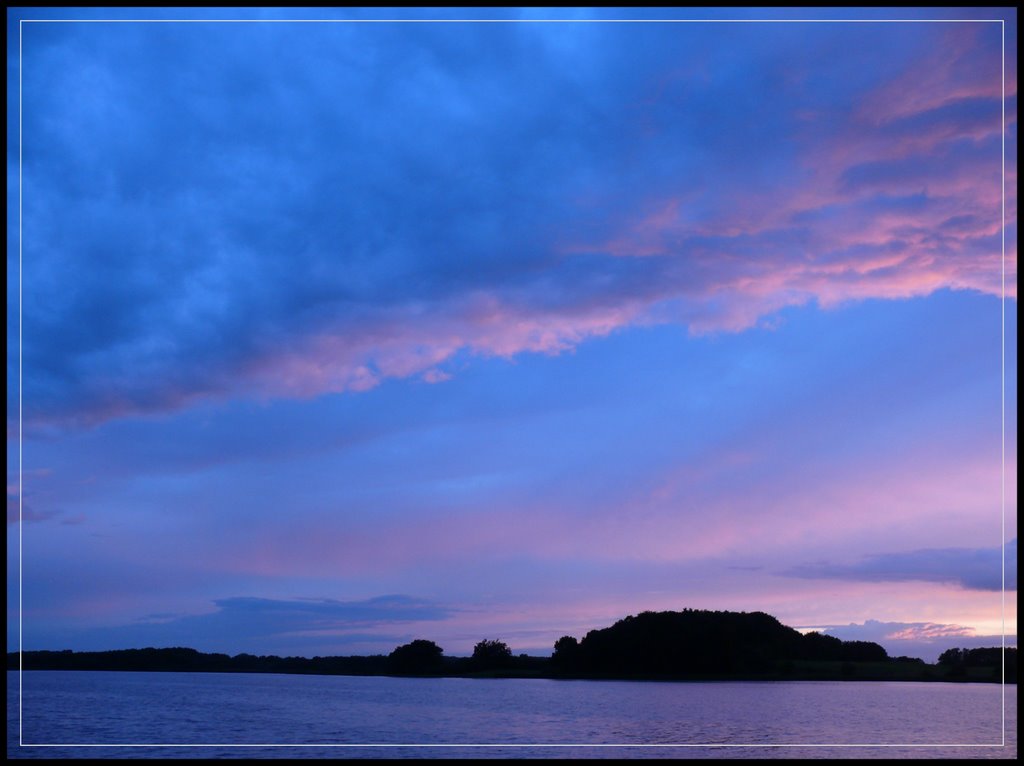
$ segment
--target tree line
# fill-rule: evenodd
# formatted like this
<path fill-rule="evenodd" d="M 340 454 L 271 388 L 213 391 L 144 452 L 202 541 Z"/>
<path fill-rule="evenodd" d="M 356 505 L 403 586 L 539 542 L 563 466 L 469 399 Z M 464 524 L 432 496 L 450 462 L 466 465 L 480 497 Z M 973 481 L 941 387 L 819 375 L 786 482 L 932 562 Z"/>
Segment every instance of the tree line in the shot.
<path fill-rule="evenodd" d="M 241 654 L 205 653 L 185 647 L 114 650 L 93 652 L 55 651 L 25 651 L 21 657 L 25 670 L 165 671 L 184 672 L 219 672 L 362 675 L 458 675 L 514 669 L 539 670 L 548 660 L 542 657 L 514 656 L 506 643 L 496 639 L 485 639 L 477 644 L 471 657 L 448 657 L 434 641 L 418 639 L 397 648 L 388 655 L 312 657 Z M 19 654 L 11 651 L 8 655 L 8 670 L 18 670 Z"/>
<path fill-rule="evenodd" d="M 1015 683 L 1017 675 L 1017 649 L 1013 647 L 1007 648 L 994 647 L 990 648 L 952 648 L 942 653 L 938 659 L 938 664 L 946 669 L 946 676 L 952 679 L 966 679 L 972 676 L 978 677 L 978 670 L 985 669 L 993 680 L 1002 680 L 1004 673 L 1006 681 Z"/>
<path fill-rule="evenodd" d="M 100 652 L 32 651 L 21 654 L 24 669 L 291 673 L 361 675 L 437 676 L 487 675 L 565 678 L 664 678 L 668 679 L 825 677 L 930 680 L 1001 680 L 1004 654 L 999 648 L 948 650 L 934 667 L 911 657 L 890 658 L 882 645 L 864 641 L 846 641 L 816 632 L 803 634 L 761 611 L 752 613 L 685 609 L 681 611 L 645 612 L 619 620 L 610 627 L 590 631 L 580 640 L 567 635 L 555 641 L 551 657 L 514 655 L 509 645 L 497 638 L 478 641 L 470 657 L 449 657 L 436 642 L 421 638 L 397 647 L 389 655 L 313 657 L 281 657 L 269 655 L 202 653 L 190 648 L 149 648 Z M 1006 650 L 1006 680 L 1016 682 L 1016 648 Z M 8 653 L 8 669 L 18 669 L 19 654 Z"/>

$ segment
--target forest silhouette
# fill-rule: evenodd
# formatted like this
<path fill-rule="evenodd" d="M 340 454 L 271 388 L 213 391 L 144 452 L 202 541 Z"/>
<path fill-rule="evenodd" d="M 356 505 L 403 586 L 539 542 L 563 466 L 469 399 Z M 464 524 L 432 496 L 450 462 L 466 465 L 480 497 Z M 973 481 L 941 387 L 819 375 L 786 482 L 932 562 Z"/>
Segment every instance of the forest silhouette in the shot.
<path fill-rule="evenodd" d="M 646 612 L 624 618 L 607 628 L 591 630 L 580 640 L 568 635 L 556 640 L 551 657 L 515 655 L 507 644 L 498 639 L 482 639 L 469 657 L 446 656 L 437 643 L 422 638 L 397 647 L 389 655 L 313 657 L 281 657 L 269 655 L 203 653 L 191 648 L 149 648 L 96 652 L 26 651 L 19 657 L 24 670 L 65 670 L 237 672 L 363 675 L 529 677 L 597 679 L 703 680 L 721 679 L 808 680 L 913 680 L 998 682 L 1004 680 L 1016 683 L 1016 648 L 952 649 L 942 654 L 935 666 L 911 657 L 890 658 L 882 645 L 863 641 L 845 641 L 816 632 L 801 633 L 763 612 L 753 613 L 686 609 L 682 611 Z M 8 653 L 8 670 L 18 670 L 19 653 Z"/>

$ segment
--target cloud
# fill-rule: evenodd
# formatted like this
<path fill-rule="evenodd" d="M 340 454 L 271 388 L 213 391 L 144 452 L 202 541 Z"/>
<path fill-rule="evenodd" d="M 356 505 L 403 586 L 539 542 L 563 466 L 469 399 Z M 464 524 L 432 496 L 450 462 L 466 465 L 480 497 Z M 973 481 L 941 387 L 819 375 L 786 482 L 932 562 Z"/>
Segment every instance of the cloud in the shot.
<path fill-rule="evenodd" d="M 846 640 L 872 641 L 881 644 L 891 656 L 905 656 L 918 657 L 928 662 L 935 662 L 943 651 L 950 648 L 973 648 L 1002 646 L 1004 639 L 1003 635 L 979 635 L 973 629 L 958 625 L 920 622 L 887 622 L 869 619 L 863 623 L 822 627 L 816 628 L 822 632 Z M 1017 639 L 1015 634 L 1006 635 L 1006 646 L 1015 646 Z"/>
<path fill-rule="evenodd" d="M 62 640 L 81 648 L 99 650 L 125 647 L 158 646 L 187 646 L 206 651 L 247 651 L 259 653 L 296 652 L 344 653 L 367 644 L 379 645 L 408 636 L 408 630 L 417 624 L 443 621 L 455 614 L 455 610 L 424 600 L 402 595 L 387 595 L 360 601 L 341 601 L 330 599 L 272 599 L 252 597 L 234 597 L 214 600 L 215 610 L 205 614 L 152 613 L 131 624 L 82 630 L 70 637 L 54 633 L 48 639 L 56 647 Z"/>
<path fill-rule="evenodd" d="M 808 579 L 835 579 L 870 582 L 893 581 L 922 581 L 956 584 L 966 589 L 996 591 L 1003 589 L 1002 571 L 1003 557 L 1001 549 L 997 548 L 960 548 L 926 549 L 868 556 L 853 564 L 818 563 L 801 565 L 782 572 L 783 575 Z M 1017 538 L 1006 543 L 1006 590 L 1013 591 L 1017 590 Z"/>
<path fill-rule="evenodd" d="M 450 610 L 420 599 L 401 595 L 386 595 L 362 601 L 341 601 L 330 599 L 281 600 L 250 597 L 237 597 L 215 600 L 218 610 L 216 619 L 251 619 L 254 625 L 266 625 L 272 632 L 279 632 L 284 625 L 288 631 L 315 629 L 320 630 L 398 622 L 445 620 L 451 614 Z M 193 619 L 212 619 L 206 617 Z"/>
<path fill-rule="evenodd" d="M 7 525 L 17 524 L 21 520 L 27 523 L 45 521 L 54 518 L 59 512 L 54 510 L 42 511 L 34 509 L 31 505 L 20 503 L 17 495 L 7 494 Z"/>
<path fill-rule="evenodd" d="M 975 130 L 981 137 L 991 133 L 993 124 L 998 124 L 1001 119 L 1003 104 L 1002 99 L 994 96 L 975 96 L 963 98 L 954 98 L 932 108 L 894 118 L 882 125 L 880 133 L 899 139 L 912 139 L 933 144 L 952 137 L 971 136 Z M 1016 112 L 1016 97 L 1011 95 L 1006 106 L 1011 113 Z"/>
<path fill-rule="evenodd" d="M 80 524 L 86 519 L 83 514 L 69 515 L 63 510 L 51 508 L 39 509 L 33 503 L 20 502 L 17 493 L 7 493 L 7 525 L 18 524 L 19 520 L 24 523 L 36 523 L 60 518 L 60 523 L 67 525 Z"/>
<path fill-rule="evenodd" d="M 674 322 L 696 333 L 743 331 L 785 306 L 922 296 L 947 287 L 1000 294 L 998 36 L 895 25 L 864 40 L 863 25 L 833 25 L 810 40 L 783 29 L 589 25 L 491 25 L 480 35 L 455 25 L 37 25 L 26 31 L 24 43 L 24 402 L 28 428 L 85 426 L 118 417 L 179 409 L 209 398 L 299 398 L 367 390 L 390 378 L 442 382 L 454 357 L 559 354 L 628 326 Z M 1015 237 L 1008 237 L 1008 290 L 1015 296 Z M 1007 216 L 1015 226 L 1015 193 L 1010 182 Z M 10 329 L 9 378 L 17 362 Z M 1012 86 L 1007 120 L 1016 125 Z M 913 97 L 896 84 L 914 80 Z M 850 61 L 824 52 L 842 48 Z"/>

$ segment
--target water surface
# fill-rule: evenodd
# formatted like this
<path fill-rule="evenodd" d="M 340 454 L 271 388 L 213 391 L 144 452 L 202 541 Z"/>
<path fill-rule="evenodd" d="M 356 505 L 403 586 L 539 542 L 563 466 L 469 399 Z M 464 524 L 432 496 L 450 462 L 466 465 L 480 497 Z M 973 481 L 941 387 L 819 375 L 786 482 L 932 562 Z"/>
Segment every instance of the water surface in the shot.
<path fill-rule="evenodd" d="M 1003 690 L 999 685 L 891 682 L 689 682 L 563 681 L 540 679 L 427 679 L 256 674 L 34 671 L 24 673 L 23 743 L 61 747 L 21 747 L 18 743 L 18 673 L 8 672 L 8 756 L 13 757 L 300 757 L 505 757 L 584 758 L 795 757 L 862 758 L 867 757 L 1010 758 L 1016 756 L 1016 686 L 1006 686 L 1006 745 L 1003 741 Z M 150 745 L 154 747 L 114 747 L 110 745 Z"/>

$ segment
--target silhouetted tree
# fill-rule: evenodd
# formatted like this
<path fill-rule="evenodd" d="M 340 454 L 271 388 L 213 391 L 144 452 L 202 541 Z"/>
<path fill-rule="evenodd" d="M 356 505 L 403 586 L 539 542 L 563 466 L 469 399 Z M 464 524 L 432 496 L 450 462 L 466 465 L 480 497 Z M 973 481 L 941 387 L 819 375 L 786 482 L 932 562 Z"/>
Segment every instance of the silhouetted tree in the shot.
<path fill-rule="evenodd" d="M 424 674 L 437 672 L 441 671 L 443 650 L 433 641 L 418 639 L 408 644 L 397 647 L 389 656 L 389 667 L 393 672 L 405 674 Z"/>
<path fill-rule="evenodd" d="M 579 644 L 577 668 L 581 673 L 616 676 L 647 675 L 686 677 L 768 672 L 777 660 L 796 656 L 801 637 L 798 632 L 779 623 L 775 618 L 763 613 L 716 612 L 686 609 L 680 612 L 646 612 L 620 620 L 609 628 L 589 631 Z"/>
<path fill-rule="evenodd" d="M 1017 648 L 1009 647 L 1004 650 L 1000 647 L 970 648 L 952 648 L 939 655 L 938 663 L 946 668 L 946 678 L 967 678 L 969 668 L 989 669 L 988 677 L 992 680 L 1002 680 L 1005 666 L 1005 680 L 1010 683 L 1016 683 L 1017 675 Z M 982 678 L 974 672 L 972 679 Z"/>
<path fill-rule="evenodd" d="M 812 631 L 802 636 L 800 644 L 800 658 L 810 660 L 836 660 L 841 659 L 843 642 L 838 638 L 822 634 L 816 631 Z"/>
<path fill-rule="evenodd" d="M 864 662 L 881 661 L 887 661 L 889 658 L 885 649 L 877 643 L 865 641 L 842 641 L 842 659 L 848 661 Z"/>
<path fill-rule="evenodd" d="M 472 659 L 475 665 L 479 668 L 485 669 L 506 667 L 511 664 L 512 653 L 507 644 L 496 639 L 492 640 L 485 639 L 479 642 L 474 648 Z"/>
<path fill-rule="evenodd" d="M 889 659 L 886 650 L 877 643 L 862 641 L 843 641 L 835 637 L 821 634 L 813 631 L 802 636 L 799 652 L 800 659 L 855 662 L 874 661 L 885 661 Z"/>
<path fill-rule="evenodd" d="M 961 665 L 966 663 L 969 651 L 961 648 L 952 648 L 945 651 L 939 656 L 938 661 L 939 665 Z"/>
<path fill-rule="evenodd" d="M 575 637 L 566 635 L 557 640 L 554 645 L 554 652 L 552 656 L 552 663 L 561 670 L 569 669 L 574 665 L 578 655 L 579 643 Z"/>

